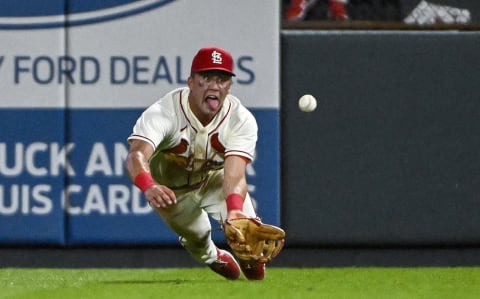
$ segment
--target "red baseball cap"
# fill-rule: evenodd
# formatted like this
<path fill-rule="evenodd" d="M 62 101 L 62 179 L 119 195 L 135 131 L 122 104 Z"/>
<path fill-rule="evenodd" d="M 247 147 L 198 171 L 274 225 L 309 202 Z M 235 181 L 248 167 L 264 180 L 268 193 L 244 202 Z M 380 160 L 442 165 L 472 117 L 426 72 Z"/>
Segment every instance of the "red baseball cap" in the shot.
<path fill-rule="evenodd" d="M 193 59 L 191 67 L 191 72 L 199 72 L 211 70 L 218 70 L 226 72 L 234 76 L 233 69 L 233 59 L 230 53 L 223 49 L 218 47 L 206 47 L 200 49 Z"/>

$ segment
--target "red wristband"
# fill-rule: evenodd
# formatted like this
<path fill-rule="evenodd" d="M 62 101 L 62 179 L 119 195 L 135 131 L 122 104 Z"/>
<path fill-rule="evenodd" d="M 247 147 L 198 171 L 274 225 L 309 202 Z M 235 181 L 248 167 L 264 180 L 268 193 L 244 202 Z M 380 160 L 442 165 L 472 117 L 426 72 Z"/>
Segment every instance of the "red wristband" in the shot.
<path fill-rule="evenodd" d="M 146 172 L 141 172 L 136 176 L 134 180 L 134 184 L 143 192 L 144 192 L 154 185 L 155 185 L 155 182 L 152 177 L 150 173 Z"/>
<path fill-rule="evenodd" d="M 243 197 L 239 194 L 235 193 L 232 193 L 228 195 L 226 199 L 227 211 L 236 210 L 243 210 L 243 205 L 244 201 Z"/>

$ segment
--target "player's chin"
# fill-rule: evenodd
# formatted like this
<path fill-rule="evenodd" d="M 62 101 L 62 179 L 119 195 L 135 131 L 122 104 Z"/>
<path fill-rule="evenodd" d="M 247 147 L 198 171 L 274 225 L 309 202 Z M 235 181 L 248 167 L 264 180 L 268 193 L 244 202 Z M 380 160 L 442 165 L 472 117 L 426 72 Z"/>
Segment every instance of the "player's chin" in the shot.
<path fill-rule="evenodd" d="M 209 109 L 208 114 L 212 117 L 213 117 L 218 113 L 220 109 Z"/>

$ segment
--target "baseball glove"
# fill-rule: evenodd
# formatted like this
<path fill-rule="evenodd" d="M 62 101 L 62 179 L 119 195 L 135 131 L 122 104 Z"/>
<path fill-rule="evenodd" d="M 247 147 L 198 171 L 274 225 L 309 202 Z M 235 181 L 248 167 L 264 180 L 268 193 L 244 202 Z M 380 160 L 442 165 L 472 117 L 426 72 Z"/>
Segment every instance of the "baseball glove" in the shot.
<path fill-rule="evenodd" d="M 285 233 L 282 229 L 272 225 L 262 223 L 259 219 L 251 218 L 239 218 L 225 221 L 224 226 L 224 230 L 227 240 L 227 242 L 235 255 L 241 260 L 250 263 L 267 263 L 277 256 L 283 247 L 285 238 Z"/>

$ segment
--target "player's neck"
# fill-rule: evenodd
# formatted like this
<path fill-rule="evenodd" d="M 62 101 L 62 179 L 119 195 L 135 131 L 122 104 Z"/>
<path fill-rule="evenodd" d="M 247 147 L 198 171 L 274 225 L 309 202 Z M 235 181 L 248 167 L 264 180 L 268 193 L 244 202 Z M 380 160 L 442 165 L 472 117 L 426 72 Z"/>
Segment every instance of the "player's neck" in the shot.
<path fill-rule="evenodd" d="M 213 120 L 215 118 L 216 114 L 211 115 L 209 114 L 202 113 L 195 105 L 191 105 L 189 102 L 189 107 L 193 115 L 203 127 L 207 127 Z"/>

